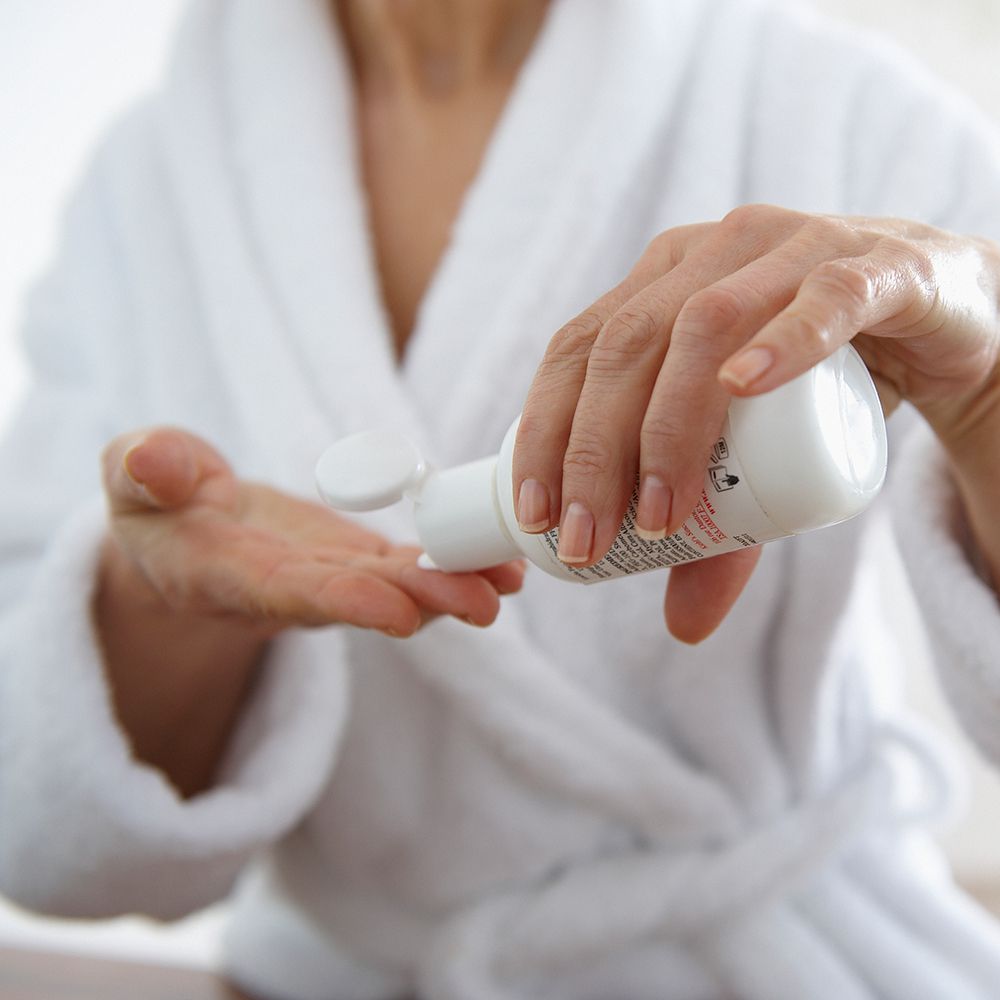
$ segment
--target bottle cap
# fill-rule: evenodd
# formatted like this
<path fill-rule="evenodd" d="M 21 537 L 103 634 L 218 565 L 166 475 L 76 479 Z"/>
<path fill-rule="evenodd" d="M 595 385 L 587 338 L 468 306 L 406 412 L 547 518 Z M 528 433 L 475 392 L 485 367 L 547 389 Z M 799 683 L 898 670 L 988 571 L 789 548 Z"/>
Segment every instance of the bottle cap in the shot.
<path fill-rule="evenodd" d="M 408 493 L 418 491 L 430 471 L 418 447 L 402 434 L 384 430 L 369 430 L 340 440 L 327 449 L 317 463 L 315 474 L 319 494 L 330 507 L 346 511 L 369 511 L 388 506 L 400 500 Z"/>
<path fill-rule="evenodd" d="M 864 362 L 849 344 L 802 375 L 769 393 L 731 401 L 729 412 L 731 430 L 748 485 L 770 520 L 782 530 L 792 534 L 841 522 L 863 510 L 880 490 L 886 473 L 887 441 L 884 419 L 876 388 Z"/>
<path fill-rule="evenodd" d="M 417 532 L 425 553 L 419 562 L 423 568 L 457 572 L 483 569 L 520 556 L 522 552 L 506 527 L 496 499 L 495 456 L 440 471 L 431 469 L 414 443 L 401 434 L 374 429 L 338 441 L 323 453 L 314 473 L 321 498 L 332 508 L 355 512 L 372 510 L 391 505 L 408 495 L 414 502 Z"/>

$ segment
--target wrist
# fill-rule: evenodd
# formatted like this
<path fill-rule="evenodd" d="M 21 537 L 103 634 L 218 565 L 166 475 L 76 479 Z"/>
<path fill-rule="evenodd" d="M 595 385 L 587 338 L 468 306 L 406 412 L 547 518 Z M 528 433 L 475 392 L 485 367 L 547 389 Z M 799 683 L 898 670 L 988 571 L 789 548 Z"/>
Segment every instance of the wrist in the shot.
<path fill-rule="evenodd" d="M 1000 507 L 1000 377 L 996 370 L 971 399 L 931 408 L 918 408 L 930 425 L 944 448 L 963 508 L 963 544 L 978 575 L 995 590 L 1000 577 L 1000 531 L 994 514 Z"/>
<path fill-rule="evenodd" d="M 210 787 L 242 707 L 256 679 L 268 636 L 258 624 L 234 617 L 214 616 L 172 608 L 116 541 L 109 537 L 103 547 L 92 612 L 113 711 L 137 759 L 162 771 L 185 798 Z"/>
<path fill-rule="evenodd" d="M 974 471 L 990 473 L 994 465 L 993 476 L 1000 475 L 1000 364 L 974 392 L 954 399 L 926 404 L 916 404 L 917 409 L 928 423 L 948 455 L 953 465 Z"/>

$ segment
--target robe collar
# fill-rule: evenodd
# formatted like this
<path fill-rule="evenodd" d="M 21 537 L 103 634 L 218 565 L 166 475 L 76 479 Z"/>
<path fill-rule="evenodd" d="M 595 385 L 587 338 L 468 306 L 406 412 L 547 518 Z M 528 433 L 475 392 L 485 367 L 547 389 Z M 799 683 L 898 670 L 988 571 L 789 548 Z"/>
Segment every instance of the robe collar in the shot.
<path fill-rule="evenodd" d="M 691 38 L 703 13 L 697 0 L 662 5 L 654 0 L 554 0 L 538 41 L 526 60 L 421 306 L 403 363 L 398 365 L 380 288 L 361 177 L 347 56 L 321 0 L 209 0 L 195 5 L 178 47 L 168 96 L 167 140 L 217 350 L 240 353 L 228 367 L 229 389 L 262 446 L 293 451 L 299 461 L 337 436 L 376 425 L 404 428 L 436 463 L 453 463 L 493 452 L 519 409 L 547 342 L 560 326 L 620 278 L 634 258 L 624 258 L 615 225 L 635 234 L 633 186 L 668 122 L 691 55 Z M 628 249 L 637 255 L 656 227 L 653 221 Z"/>

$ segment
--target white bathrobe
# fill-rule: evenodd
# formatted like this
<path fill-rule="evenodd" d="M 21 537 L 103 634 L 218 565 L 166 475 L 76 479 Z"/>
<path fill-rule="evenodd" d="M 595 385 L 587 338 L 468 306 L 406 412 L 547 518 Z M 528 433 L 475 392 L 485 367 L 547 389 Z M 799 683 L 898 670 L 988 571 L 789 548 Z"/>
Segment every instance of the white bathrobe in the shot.
<path fill-rule="evenodd" d="M 38 909 L 77 916 L 143 911 L 170 919 L 237 889 L 227 967 L 248 990 L 272 1000 L 804 1000 L 983 1000 L 1000 997 L 1000 935 L 989 918 L 954 890 L 923 829 L 947 799 L 948 777 L 929 741 L 881 689 L 900 663 L 864 569 L 879 514 L 768 547 L 753 581 L 720 631 L 695 649 L 673 642 L 661 624 L 662 572 L 586 588 L 535 573 L 487 631 L 442 619 L 404 642 L 342 626 L 286 635 L 277 641 L 213 790 L 183 802 L 159 772 L 135 762 L 113 717 L 88 612 L 103 521 L 96 454 L 112 435 L 144 424 L 178 423 L 214 441 L 242 474 L 311 497 L 314 460 L 335 437 L 377 424 L 403 425 L 442 466 L 494 452 L 552 332 L 624 275 L 652 235 L 672 225 L 719 218 L 737 204 L 761 200 L 813 211 L 891 214 L 1000 237 L 1000 149 L 964 104 L 938 95 L 909 65 L 790 16 L 738 0 L 556 0 L 487 152 L 425 299 L 403 364 L 395 364 L 359 186 L 347 67 L 319 0 L 197 0 L 184 26 L 165 93 L 134 112 L 105 144 L 66 217 L 62 254 L 31 304 L 26 341 L 38 377 L 0 454 L 0 890 Z M 974 737 L 1000 760 L 1000 619 L 995 598 L 965 558 L 954 491 L 927 434 L 894 458 L 893 515 L 948 689 Z M 397 540 L 413 538 L 409 513 L 400 507 L 365 519 Z"/>

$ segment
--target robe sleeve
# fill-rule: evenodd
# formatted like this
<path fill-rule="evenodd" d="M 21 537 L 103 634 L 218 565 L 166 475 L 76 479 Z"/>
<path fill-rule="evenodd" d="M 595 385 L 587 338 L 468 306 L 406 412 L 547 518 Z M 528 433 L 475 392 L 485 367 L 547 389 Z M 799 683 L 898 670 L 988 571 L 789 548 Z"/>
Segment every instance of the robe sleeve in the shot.
<path fill-rule="evenodd" d="M 915 429 L 901 450 L 893 491 L 894 521 L 898 544 L 927 627 L 943 689 L 969 735 L 987 759 L 1000 767 L 1000 604 L 970 540 L 958 491 L 949 472 L 945 453 L 925 425 Z"/>
<path fill-rule="evenodd" d="M 60 251 L 51 272 L 35 290 L 28 306 L 24 340 L 31 383 L 0 446 L 0 892 L 31 909 L 66 916 L 100 917 L 135 911 L 171 919 L 222 897 L 254 851 L 284 835 L 307 813 L 329 778 L 346 703 L 344 671 L 337 664 L 337 635 L 324 634 L 322 655 L 315 634 L 300 633 L 276 642 L 236 733 L 215 788 L 183 801 L 160 772 L 137 762 L 115 716 L 90 615 L 95 573 L 106 518 L 99 487 L 98 453 L 112 436 L 135 425 L 142 359 L 133 355 L 129 332 L 128 262 L 117 246 L 100 156 L 65 215 Z M 127 140 L 110 153 L 128 156 Z"/>
<path fill-rule="evenodd" d="M 1000 600 L 985 580 L 967 530 L 960 500 L 942 449 L 923 421 L 916 420 L 907 440 L 892 457 L 890 497 L 897 544 L 925 622 L 942 686 L 961 723 L 983 753 L 1000 766 Z M 872 77 L 867 111 L 860 116 L 855 169 L 857 205 L 879 205 L 879 214 L 919 219 L 953 232 L 1000 240 L 1000 138 L 992 125 L 963 97 L 948 94 L 916 72 L 895 73 L 890 65 L 881 76 Z M 1000 442 L 990 460 L 1000 461 Z"/>

